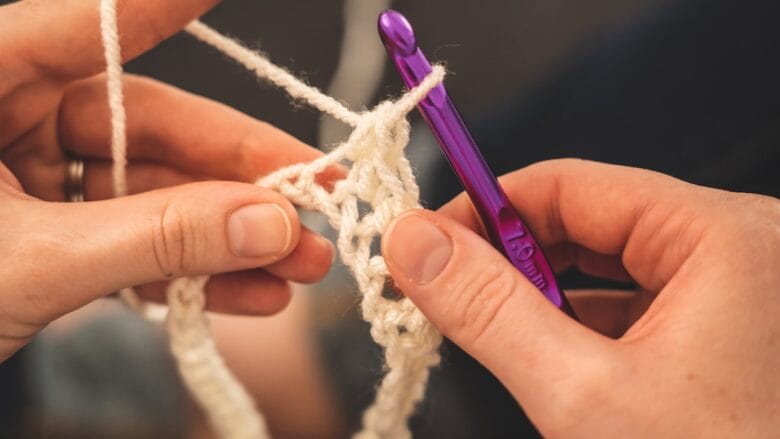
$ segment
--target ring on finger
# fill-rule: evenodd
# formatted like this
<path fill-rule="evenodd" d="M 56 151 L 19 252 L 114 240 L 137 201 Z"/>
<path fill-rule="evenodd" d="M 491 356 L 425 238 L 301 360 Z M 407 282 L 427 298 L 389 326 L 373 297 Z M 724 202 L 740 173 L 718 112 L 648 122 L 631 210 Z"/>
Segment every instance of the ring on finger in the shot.
<path fill-rule="evenodd" d="M 84 202 L 84 189 L 83 185 L 84 177 L 84 161 L 78 158 L 70 158 L 67 163 L 63 188 L 66 200 L 72 202 Z"/>

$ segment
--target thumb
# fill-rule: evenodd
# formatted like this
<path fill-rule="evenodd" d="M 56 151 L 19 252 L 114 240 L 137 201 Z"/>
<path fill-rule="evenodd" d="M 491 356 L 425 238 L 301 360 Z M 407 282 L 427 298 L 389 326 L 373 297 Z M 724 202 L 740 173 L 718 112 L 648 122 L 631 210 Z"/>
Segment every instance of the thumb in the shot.
<path fill-rule="evenodd" d="M 479 236 L 453 220 L 430 211 L 414 211 L 402 215 L 389 227 L 382 240 L 382 251 L 395 283 L 442 332 L 496 375 L 523 406 L 530 417 L 542 428 L 542 424 L 559 426 L 575 407 L 571 394 L 590 395 L 582 389 L 589 382 L 604 382 L 593 378 L 592 374 L 608 373 L 611 363 L 607 358 L 611 342 L 575 322 L 556 308 L 498 252 Z"/>
<path fill-rule="evenodd" d="M 68 286 L 69 294 L 58 294 L 66 303 L 58 303 L 53 313 L 74 309 L 95 298 L 125 287 L 183 276 L 242 270 L 267 265 L 285 257 L 297 244 L 300 233 L 300 224 L 294 207 L 280 194 L 250 184 L 230 182 L 205 182 L 184 185 L 106 201 L 79 203 L 40 203 L 38 234 L 42 224 L 48 224 L 49 231 L 39 236 L 52 251 L 44 252 L 52 264 L 40 265 L 56 267 L 47 278 Z"/>

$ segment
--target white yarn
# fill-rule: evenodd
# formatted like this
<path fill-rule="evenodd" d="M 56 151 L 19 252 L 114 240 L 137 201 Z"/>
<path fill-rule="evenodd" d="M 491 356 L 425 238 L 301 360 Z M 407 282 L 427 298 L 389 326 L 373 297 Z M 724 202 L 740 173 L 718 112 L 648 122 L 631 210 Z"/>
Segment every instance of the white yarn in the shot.
<path fill-rule="evenodd" d="M 259 77 L 267 80 L 279 87 L 284 89 L 293 97 L 304 101 L 323 112 L 327 112 L 339 120 L 352 126 L 357 125 L 359 116 L 346 108 L 333 98 L 322 93 L 317 89 L 306 84 L 282 68 L 275 65 L 259 54 L 245 47 L 238 42 L 222 35 L 199 21 L 194 21 L 187 26 L 186 30 L 199 39 L 240 63 L 249 70 L 254 72 Z"/>
<path fill-rule="evenodd" d="M 268 437 L 263 418 L 255 408 L 251 397 L 226 367 L 213 342 L 204 310 L 205 296 L 203 289 L 208 277 L 189 278 L 172 281 L 167 291 L 169 309 L 167 323 L 171 349 L 184 383 L 198 404 L 203 409 L 216 433 L 222 438 L 237 439 L 258 439 Z M 113 163 L 112 181 L 115 197 L 127 194 L 126 169 L 126 119 L 123 101 L 121 51 L 118 34 L 116 0 L 100 0 L 101 35 L 105 53 L 109 109 L 111 116 L 111 147 Z M 148 317 L 151 313 L 130 287 L 120 291 L 121 298 L 133 308 Z"/>
<path fill-rule="evenodd" d="M 170 348 L 176 360 L 180 374 L 191 390 L 219 437 L 226 438 L 260 438 L 268 436 L 262 416 L 256 410 L 252 399 L 243 387 L 232 375 L 219 354 L 210 333 L 207 316 L 204 312 L 205 298 L 203 291 L 208 278 L 206 275 L 192 278 L 182 278 L 172 281 L 167 290 L 167 300 L 169 304 L 167 327 L 170 338 Z"/>
<path fill-rule="evenodd" d="M 383 102 L 370 112 L 362 114 L 360 122 L 347 141 L 336 147 L 332 152 L 308 164 L 296 165 L 280 170 L 258 181 L 259 185 L 277 190 L 299 206 L 323 212 L 339 233 L 337 245 L 341 259 L 351 270 L 362 296 L 361 308 L 364 319 L 371 324 L 371 337 L 384 348 L 387 373 L 380 383 L 375 400 L 363 416 L 363 430 L 356 436 L 362 438 L 410 438 L 407 420 L 424 394 L 430 368 L 439 362 L 438 348 L 441 342 L 441 336 L 409 299 L 396 300 L 385 298 L 382 294 L 388 274 L 383 257 L 371 254 L 371 245 L 375 238 L 383 233 L 392 220 L 406 210 L 419 207 L 419 191 L 409 163 L 402 153 L 409 140 L 409 124 L 404 117 L 429 91 L 443 80 L 445 70 L 437 65 L 423 83 L 396 102 Z M 331 194 L 313 181 L 316 175 L 328 166 L 346 161 L 352 162 L 346 178 L 337 183 Z M 361 216 L 359 202 L 370 204 L 371 210 Z"/>
<path fill-rule="evenodd" d="M 113 162 L 112 169 L 112 185 L 115 198 L 127 195 L 126 170 L 127 159 L 126 154 L 126 114 L 123 102 L 121 49 L 119 41 L 116 8 L 117 0 L 101 0 L 99 6 L 101 35 L 106 63 L 106 79 L 108 91 L 108 101 L 111 118 L 111 150 Z M 132 308 L 140 312 L 144 311 L 144 305 L 130 287 L 120 290 L 120 297 Z"/>
<path fill-rule="evenodd" d="M 102 37 L 106 62 L 106 72 L 108 92 L 108 101 L 110 110 L 112 131 L 111 148 L 113 160 L 112 177 L 114 196 L 119 197 L 127 194 L 126 171 L 126 115 L 123 103 L 121 48 L 119 41 L 116 8 L 117 0 L 101 0 L 100 5 L 101 35 Z"/>
<path fill-rule="evenodd" d="M 386 56 L 381 43 L 376 36 L 376 18 L 381 12 L 390 8 L 393 0 L 343 0 L 343 13 L 344 29 L 338 63 L 326 93 L 354 108 L 365 107 L 375 95 L 381 83 L 386 63 Z M 323 117 L 320 122 L 318 140 L 321 145 L 332 145 L 349 135 L 348 127 L 329 117 Z"/>
<path fill-rule="evenodd" d="M 293 98 L 302 100 L 355 128 L 349 138 L 326 155 L 308 163 L 289 166 L 258 180 L 258 184 L 278 191 L 298 205 L 324 213 L 333 227 L 339 231 L 337 246 L 342 260 L 352 271 L 362 296 L 361 307 L 364 319 L 370 323 L 372 338 L 384 348 L 387 373 L 378 387 L 375 401 L 364 414 L 362 431 L 355 436 L 362 438 L 406 438 L 410 436 L 407 420 L 424 394 L 430 368 L 439 362 L 438 348 L 442 337 L 408 299 L 394 300 L 381 296 L 388 273 L 382 256 L 371 254 L 371 244 L 387 227 L 392 220 L 406 210 L 419 207 L 419 191 L 409 163 L 402 153 L 409 140 L 409 125 L 405 117 L 444 77 L 444 69 L 439 66 L 417 87 L 395 102 L 383 102 L 370 112 L 354 113 L 335 100 L 303 82 L 258 54 L 197 21 L 186 27 L 189 32 L 288 92 Z M 265 426 L 250 397 L 225 366 L 214 345 L 204 310 L 205 296 L 203 290 L 207 277 L 177 279 L 169 285 L 167 326 L 172 350 L 185 383 L 195 399 L 207 414 L 216 432 L 224 438 L 261 438 L 267 436 Z M 124 112 L 121 89 L 121 64 L 116 18 L 116 0 L 101 0 L 101 26 L 106 56 L 112 131 L 112 152 L 115 168 L 126 165 Z M 347 177 L 336 184 L 331 193 L 315 182 L 316 175 L 332 165 L 351 163 Z M 117 194 L 125 193 L 126 184 L 124 172 L 114 172 L 114 189 Z M 360 202 L 370 205 L 370 211 L 361 213 Z"/>

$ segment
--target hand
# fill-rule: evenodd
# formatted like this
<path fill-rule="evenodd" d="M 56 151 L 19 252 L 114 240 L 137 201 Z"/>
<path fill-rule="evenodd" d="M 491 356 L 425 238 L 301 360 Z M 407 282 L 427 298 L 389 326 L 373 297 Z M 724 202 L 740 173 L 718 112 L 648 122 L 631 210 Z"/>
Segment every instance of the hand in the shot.
<path fill-rule="evenodd" d="M 444 334 L 492 371 L 515 397 L 545 437 L 769 437 L 777 433 L 780 415 L 780 201 L 767 197 L 726 192 L 695 186 L 653 172 L 575 160 L 545 162 L 507 175 L 500 181 L 557 270 L 573 264 L 585 273 L 606 278 L 635 281 L 639 288 L 633 293 L 604 291 L 568 292 L 572 305 L 583 321 L 597 332 L 570 319 L 553 306 L 486 241 L 473 232 L 481 228 L 468 199 L 462 195 L 437 212 L 417 211 L 400 216 L 383 237 L 383 251 L 395 283 Z"/>
<path fill-rule="evenodd" d="M 131 285 L 146 284 L 139 291 L 147 297 L 162 299 L 165 279 L 186 275 L 225 273 L 213 277 L 206 287 L 209 310 L 249 314 L 267 314 L 281 310 L 289 299 L 288 281 L 313 282 L 326 274 L 333 257 L 332 244 L 301 226 L 294 207 L 279 194 L 246 183 L 279 167 L 316 158 L 320 153 L 278 130 L 224 106 L 148 79 L 126 75 L 125 89 L 128 118 L 128 180 L 131 196 L 107 201 L 111 197 L 110 128 L 104 80 L 97 0 L 24 1 L 0 7 L 0 254 L 0 361 L 10 356 L 48 322 L 103 295 Z M 125 0 L 119 4 L 119 23 L 124 60 L 131 59 L 172 34 L 214 5 L 217 1 Z M 85 160 L 84 191 L 88 203 L 62 203 L 67 153 Z M 323 181 L 339 176 L 337 171 L 322 174 Z"/>

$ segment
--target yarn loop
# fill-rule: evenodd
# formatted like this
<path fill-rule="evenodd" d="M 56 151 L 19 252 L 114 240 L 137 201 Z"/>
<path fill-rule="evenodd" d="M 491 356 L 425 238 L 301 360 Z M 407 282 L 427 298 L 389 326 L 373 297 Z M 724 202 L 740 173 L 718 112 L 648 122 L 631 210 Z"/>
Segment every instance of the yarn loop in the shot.
<path fill-rule="evenodd" d="M 384 350 L 386 374 L 378 386 L 375 401 L 364 413 L 362 430 L 355 436 L 359 438 L 407 438 L 411 436 L 407 420 L 423 397 L 430 369 L 440 362 L 438 350 L 442 337 L 410 300 L 383 296 L 388 271 L 383 258 L 371 252 L 372 245 L 398 215 L 419 206 L 419 190 L 404 150 L 409 141 L 410 126 L 405 117 L 432 89 L 444 80 L 444 67 L 436 66 L 421 84 L 395 101 L 384 101 L 368 112 L 356 113 L 258 54 L 196 20 L 185 28 L 189 33 L 238 62 L 257 75 L 286 90 L 293 99 L 304 102 L 355 128 L 348 138 L 327 154 L 308 163 L 289 166 L 257 180 L 256 184 L 277 191 L 301 207 L 323 213 L 338 232 L 337 247 L 341 260 L 350 270 L 362 295 L 361 310 L 363 318 L 370 323 L 370 335 Z M 168 310 L 166 320 L 171 349 L 182 377 L 192 396 L 204 410 L 217 434 L 224 438 L 260 438 L 268 436 L 263 419 L 249 395 L 224 364 L 211 337 L 204 308 L 206 276 L 175 279 L 167 288 Z M 126 139 L 124 106 L 122 102 L 121 57 L 116 19 L 116 0 L 100 0 L 101 28 L 108 74 L 107 84 L 111 115 L 114 193 L 117 197 L 125 194 Z M 335 165 L 347 166 L 348 174 L 329 191 L 317 183 L 316 175 Z M 143 307 L 131 290 L 125 289 L 122 296 L 142 311 Z"/>

